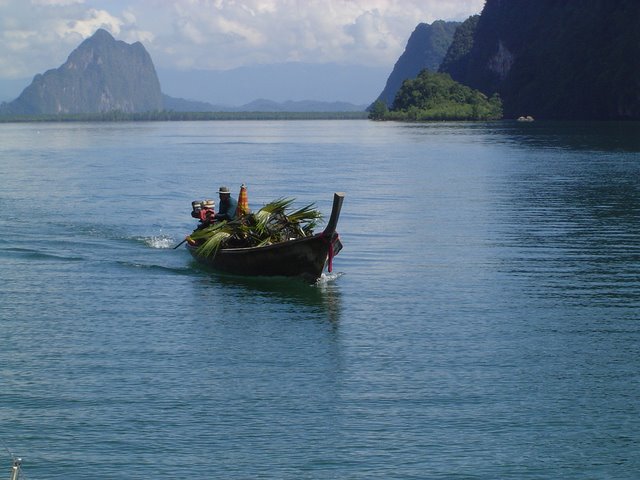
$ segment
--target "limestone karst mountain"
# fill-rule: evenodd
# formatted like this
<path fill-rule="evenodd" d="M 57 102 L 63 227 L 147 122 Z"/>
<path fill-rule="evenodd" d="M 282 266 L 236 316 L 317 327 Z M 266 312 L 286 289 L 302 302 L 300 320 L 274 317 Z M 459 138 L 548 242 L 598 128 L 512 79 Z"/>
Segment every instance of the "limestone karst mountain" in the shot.
<path fill-rule="evenodd" d="M 452 41 L 454 33 L 460 23 L 438 20 L 430 24 L 422 23 L 418 25 L 408 40 L 405 50 L 396 63 L 388 78 L 385 86 L 378 99 L 384 101 L 386 105 L 390 107 L 404 80 L 415 78 L 424 68 L 436 73 Z"/>
<path fill-rule="evenodd" d="M 94 35 L 81 43 L 69 56 L 66 62 L 60 67 L 35 76 L 32 82 L 15 101 L 2 105 L 3 113 L 34 115 L 34 114 L 57 114 L 96 113 L 114 111 L 120 111 L 129 113 L 162 110 L 163 100 L 159 81 L 151 57 L 141 43 L 128 44 L 114 39 L 112 35 L 103 29 L 98 29 Z"/>

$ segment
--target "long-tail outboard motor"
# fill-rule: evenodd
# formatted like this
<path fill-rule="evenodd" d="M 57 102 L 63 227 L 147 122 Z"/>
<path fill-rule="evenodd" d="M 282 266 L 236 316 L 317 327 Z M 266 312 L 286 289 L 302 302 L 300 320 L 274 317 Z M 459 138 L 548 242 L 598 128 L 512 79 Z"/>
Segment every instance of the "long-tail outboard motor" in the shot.
<path fill-rule="evenodd" d="M 192 206 L 192 210 L 191 215 L 193 218 L 200 219 L 200 215 L 202 208 L 202 202 L 200 201 L 193 201 L 191 202 Z"/>
<path fill-rule="evenodd" d="M 209 199 L 202 201 L 192 201 L 192 209 L 191 216 L 199 220 L 200 222 L 198 228 L 203 228 L 209 225 L 213 222 L 215 213 L 215 202 Z"/>

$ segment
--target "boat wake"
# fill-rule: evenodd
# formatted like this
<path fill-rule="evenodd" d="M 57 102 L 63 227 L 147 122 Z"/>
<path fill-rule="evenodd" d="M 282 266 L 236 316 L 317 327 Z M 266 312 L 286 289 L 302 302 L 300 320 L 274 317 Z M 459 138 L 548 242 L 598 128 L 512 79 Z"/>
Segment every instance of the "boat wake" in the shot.
<path fill-rule="evenodd" d="M 169 249 L 174 247 L 177 242 L 171 237 L 163 234 L 155 236 L 147 237 L 138 237 L 137 240 L 141 241 L 146 245 L 151 248 L 158 249 Z"/>
<path fill-rule="evenodd" d="M 315 285 L 317 286 L 321 286 L 326 285 L 334 281 L 338 278 L 344 274 L 340 272 L 334 272 L 332 273 L 322 273 L 322 274 L 316 281 Z"/>
<path fill-rule="evenodd" d="M 73 255 L 66 255 L 58 253 L 45 252 L 40 250 L 20 247 L 11 247 L 13 248 L 2 249 L 3 252 L 9 252 L 10 254 L 14 254 L 37 260 L 49 260 L 72 261 L 81 261 L 86 258 Z"/>
<path fill-rule="evenodd" d="M 156 271 L 170 273 L 180 275 L 193 276 L 193 269 L 189 268 L 190 267 L 178 266 L 164 265 L 151 263 L 147 264 L 141 262 L 131 261 L 118 261 L 114 262 L 124 268 L 139 270 L 143 270 Z"/>

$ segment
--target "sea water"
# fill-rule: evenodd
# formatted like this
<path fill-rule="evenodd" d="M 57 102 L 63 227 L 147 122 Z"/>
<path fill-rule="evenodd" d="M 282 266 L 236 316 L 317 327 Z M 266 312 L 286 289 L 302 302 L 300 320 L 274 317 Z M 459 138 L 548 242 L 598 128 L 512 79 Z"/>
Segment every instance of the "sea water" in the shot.
<path fill-rule="evenodd" d="M 1 124 L 0 129 L 0 426 L 0 472 L 10 473 L 11 454 L 22 457 L 27 479 L 408 478 L 597 478 L 634 479 L 640 466 L 640 124 L 518 122 L 401 124 L 364 121 L 216 121 L 210 122 Z M 344 247 L 317 286 L 286 279 L 241 278 L 216 274 L 195 264 L 184 247 L 173 249 L 194 226 L 190 201 L 213 198 L 222 184 L 236 192 L 245 182 L 252 210 L 280 197 L 295 198 L 294 207 L 314 203 L 328 218 L 334 191 L 346 192 L 338 228 Z"/>

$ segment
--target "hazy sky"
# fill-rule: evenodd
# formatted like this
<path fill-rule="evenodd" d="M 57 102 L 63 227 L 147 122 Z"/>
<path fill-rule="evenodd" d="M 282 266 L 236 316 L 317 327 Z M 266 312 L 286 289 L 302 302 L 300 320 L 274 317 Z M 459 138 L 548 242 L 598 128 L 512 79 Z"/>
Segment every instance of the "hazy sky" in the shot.
<path fill-rule="evenodd" d="M 481 11 L 485 0 L 165 0 L 0 0 L 0 78 L 24 78 L 61 65 L 75 47 L 99 28 L 104 28 L 112 33 L 116 39 L 128 42 L 141 41 L 150 53 L 156 67 L 165 68 L 224 70 L 246 65 L 279 63 L 294 61 L 317 63 L 336 63 L 392 67 L 404 49 L 407 39 L 418 23 L 438 20 L 461 20 Z"/>

